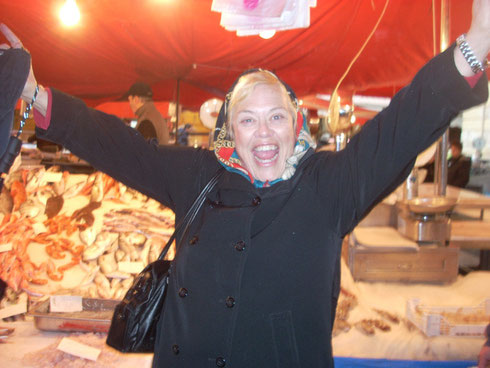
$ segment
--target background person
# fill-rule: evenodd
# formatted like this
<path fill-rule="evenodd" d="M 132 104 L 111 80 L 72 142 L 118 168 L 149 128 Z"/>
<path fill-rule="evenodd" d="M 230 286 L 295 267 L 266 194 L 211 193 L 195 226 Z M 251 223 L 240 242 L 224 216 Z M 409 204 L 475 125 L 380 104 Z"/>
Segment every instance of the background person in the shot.
<path fill-rule="evenodd" d="M 178 129 L 178 133 L 177 140 L 178 144 L 182 146 L 188 146 L 189 133 L 190 133 L 192 126 L 191 124 L 187 123 L 182 127 Z"/>
<path fill-rule="evenodd" d="M 468 184 L 470 178 L 471 166 L 471 159 L 467 157 L 462 154 L 462 145 L 460 141 L 455 141 L 450 143 L 450 147 L 451 155 L 448 161 L 448 174 L 447 183 L 450 185 L 463 188 Z"/>
<path fill-rule="evenodd" d="M 486 328 L 485 333 L 486 341 L 482 347 L 478 358 L 478 368 L 485 368 L 490 367 L 490 323 L 489 323 Z"/>
<path fill-rule="evenodd" d="M 169 134 L 167 125 L 164 118 L 158 110 L 153 102 L 153 92 L 148 84 L 140 82 L 138 82 L 133 84 L 125 95 L 128 99 L 130 106 L 132 110 L 138 118 L 137 124 L 135 128 L 142 134 L 145 139 L 156 139 L 160 145 L 168 144 L 169 140 Z"/>

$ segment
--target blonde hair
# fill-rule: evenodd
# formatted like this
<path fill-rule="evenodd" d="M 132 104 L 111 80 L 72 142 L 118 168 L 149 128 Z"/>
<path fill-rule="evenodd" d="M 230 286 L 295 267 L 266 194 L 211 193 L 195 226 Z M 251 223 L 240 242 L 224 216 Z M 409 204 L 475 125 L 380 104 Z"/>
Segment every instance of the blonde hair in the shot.
<path fill-rule="evenodd" d="M 226 124 L 227 134 L 228 138 L 233 139 L 233 132 L 231 124 L 233 117 L 234 109 L 236 105 L 251 95 L 257 85 L 278 86 L 283 94 L 285 95 L 288 102 L 288 108 L 293 120 L 293 127 L 295 130 L 297 118 L 297 102 L 293 99 L 283 83 L 271 72 L 264 70 L 258 70 L 258 71 L 246 74 L 240 77 L 235 87 L 226 97 L 226 111 L 227 109 Z"/>

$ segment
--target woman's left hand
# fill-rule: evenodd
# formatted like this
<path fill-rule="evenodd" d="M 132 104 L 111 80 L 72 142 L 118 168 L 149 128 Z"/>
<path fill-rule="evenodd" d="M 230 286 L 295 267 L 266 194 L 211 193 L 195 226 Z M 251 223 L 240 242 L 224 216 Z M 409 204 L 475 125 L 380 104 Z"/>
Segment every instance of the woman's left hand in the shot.
<path fill-rule="evenodd" d="M 466 40 L 470 46 L 476 58 L 481 61 L 485 60 L 490 51 L 490 0 L 473 0 L 472 16 L 472 20 L 470 28 L 467 33 Z M 473 75 L 471 69 L 461 53 L 459 49 L 455 48 L 455 62 L 458 69 L 462 75 L 469 76 Z"/>

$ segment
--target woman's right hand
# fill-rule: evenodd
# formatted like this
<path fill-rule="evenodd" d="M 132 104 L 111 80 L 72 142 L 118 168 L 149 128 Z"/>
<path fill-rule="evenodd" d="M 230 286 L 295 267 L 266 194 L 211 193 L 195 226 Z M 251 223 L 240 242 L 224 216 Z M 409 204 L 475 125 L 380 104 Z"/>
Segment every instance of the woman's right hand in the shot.
<path fill-rule="evenodd" d="M 9 43 L 4 43 L 0 44 L 0 49 L 6 50 L 10 48 L 23 48 L 22 42 L 20 40 L 4 23 L 0 23 L 0 30 L 8 41 Z M 34 94 L 37 83 L 33 70 L 32 65 L 32 57 L 31 62 L 29 74 L 21 96 L 22 99 L 28 103 L 30 103 Z M 35 105 L 35 108 L 39 111 L 44 115 L 45 115 L 47 108 L 47 93 L 41 86 L 40 88 Z"/>

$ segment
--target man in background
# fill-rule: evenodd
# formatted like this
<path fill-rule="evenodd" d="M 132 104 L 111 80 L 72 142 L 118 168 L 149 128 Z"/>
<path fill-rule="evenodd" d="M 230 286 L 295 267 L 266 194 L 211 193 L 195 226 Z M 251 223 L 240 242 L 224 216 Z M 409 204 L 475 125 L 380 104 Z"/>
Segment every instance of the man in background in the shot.
<path fill-rule="evenodd" d="M 462 145 L 460 141 L 454 141 L 450 143 L 451 155 L 448 161 L 448 176 L 447 183 L 450 185 L 463 188 L 468 184 L 470 178 L 471 164 L 471 159 L 463 155 L 462 154 Z"/>
<path fill-rule="evenodd" d="M 153 102 L 153 92 L 148 84 L 140 82 L 138 82 L 133 84 L 125 95 L 128 99 L 131 108 L 137 117 L 137 124 L 135 128 L 148 140 L 156 139 L 160 145 L 168 144 L 169 138 L 169 132 L 165 121 Z"/>
<path fill-rule="evenodd" d="M 178 129 L 178 134 L 177 141 L 179 145 L 184 146 L 188 146 L 188 141 L 190 130 L 191 132 L 192 125 L 187 123 L 182 127 Z"/>
<path fill-rule="evenodd" d="M 463 188 L 468 184 L 470 178 L 471 166 L 471 159 L 462 154 L 462 145 L 460 141 L 450 141 L 450 157 L 447 163 L 448 167 L 447 176 L 447 184 L 453 186 Z M 422 167 L 423 169 L 427 170 L 427 174 L 425 178 L 424 182 L 434 182 L 434 157 L 431 161 Z"/>

